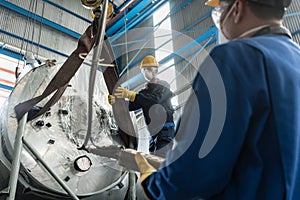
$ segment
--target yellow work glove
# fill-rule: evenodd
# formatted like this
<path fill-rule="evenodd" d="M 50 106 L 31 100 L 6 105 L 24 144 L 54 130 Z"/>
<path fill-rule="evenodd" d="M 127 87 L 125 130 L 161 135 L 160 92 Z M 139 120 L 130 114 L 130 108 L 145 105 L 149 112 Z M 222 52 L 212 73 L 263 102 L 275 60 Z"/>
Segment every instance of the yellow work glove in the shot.
<path fill-rule="evenodd" d="M 140 171 L 140 181 L 142 182 L 149 176 L 154 172 L 158 171 L 151 165 L 149 163 L 144 156 L 143 156 L 139 153 L 138 152 L 135 156 L 135 160 Z"/>
<path fill-rule="evenodd" d="M 128 89 L 122 87 L 118 87 L 115 91 L 114 95 L 118 98 L 127 98 L 132 102 L 134 101 L 136 96 L 136 92 L 128 90 Z"/>
<path fill-rule="evenodd" d="M 115 97 L 112 95 L 108 95 L 108 101 L 110 105 L 114 104 L 115 102 Z"/>

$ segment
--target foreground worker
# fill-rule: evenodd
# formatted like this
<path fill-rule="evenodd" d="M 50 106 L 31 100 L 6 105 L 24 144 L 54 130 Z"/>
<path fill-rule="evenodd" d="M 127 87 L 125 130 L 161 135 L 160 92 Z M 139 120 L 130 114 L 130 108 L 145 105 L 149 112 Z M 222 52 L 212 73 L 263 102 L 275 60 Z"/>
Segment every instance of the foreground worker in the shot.
<path fill-rule="evenodd" d="M 159 67 L 158 63 L 154 57 L 148 54 L 142 61 L 140 67 L 141 71 L 148 82 L 147 83 L 144 89 L 140 90 L 139 92 L 131 91 L 125 88 L 119 87 L 115 90 L 114 96 L 109 95 L 109 103 L 112 104 L 115 102 L 115 97 L 120 98 L 129 98 L 129 110 L 132 111 L 137 110 L 142 108 L 143 114 L 149 131 L 151 136 L 149 147 L 149 151 L 154 154 L 164 157 L 166 153 L 172 146 L 172 141 L 174 138 L 174 127 L 173 114 L 174 110 L 171 104 L 171 100 L 173 93 L 171 92 L 169 84 L 165 81 L 160 80 L 157 78 L 158 68 Z"/>
<path fill-rule="evenodd" d="M 281 25 L 285 8 L 289 6 L 291 0 L 219 0 L 210 0 L 206 4 L 215 6 L 214 15 L 221 18 L 215 18 L 215 22 L 229 42 L 216 46 L 210 53 L 210 58 L 205 59 L 193 84 L 195 95 L 190 97 L 185 107 L 177 133 L 180 139 L 176 140 L 177 144 L 167 155 L 165 166 L 155 171 L 139 153 L 136 157 L 137 163 L 140 167 L 143 188 L 150 199 L 186 199 L 271 200 L 278 199 L 295 200 L 300 199 L 300 83 L 300 47 L 292 41 L 289 31 Z M 216 87 L 218 74 L 224 87 Z"/>

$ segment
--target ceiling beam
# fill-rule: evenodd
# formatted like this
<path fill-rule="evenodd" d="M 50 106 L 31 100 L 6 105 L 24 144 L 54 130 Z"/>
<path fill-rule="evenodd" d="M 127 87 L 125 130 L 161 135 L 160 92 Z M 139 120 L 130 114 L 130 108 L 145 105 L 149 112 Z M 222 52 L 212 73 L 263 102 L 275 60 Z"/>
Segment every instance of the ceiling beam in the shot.
<path fill-rule="evenodd" d="M 0 5 L 4 6 L 6 8 L 11 10 L 24 16 L 42 23 L 47 26 L 59 31 L 73 37 L 77 39 L 80 38 L 81 34 L 78 33 L 65 27 L 58 24 L 40 16 L 33 13 L 16 5 L 11 3 L 4 0 L 0 0 Z"/>
<path fill-rule="evenodd" d="M 152 4 L 152 0 L 142 0 L 136 5 L 135 5 L 133 9 L 131 9 L 127 14 L 126 12 L 126 17 L 124 14 L 119 20 L 118 18 L 116 23 L 112 25 L 107 27 L 106 32 L 107 36 L 110 36 L 114 34 L 121 28 L 124 26 L 125 20 L 127 21 L 131 21 L 134 17 L 143 10 L 150 4 Z"/>
<path fill-rule="evenodd" d="M 80 19 L 89 23 L 92 23 L 92 21 L 80 15 L 79 15 L 76 13 L 68 9 L 64 8 L 64 7 L 57 4 L 49 0 L 41 0 L 57 8 L 59 8 L 59 9 L 64 11 Z"/>
<path fill-rule="evenodd" d="M 58 51 L 50 48 L 46 46 L 42 45 L 27 39 L 6 31 L 5 30 L 1 30 L 0 28 L 0 33 L 8 35 L 11 37 L 22 40 L 25 40 L 23 41 L 27 43 L 31 43 L 31 44 L 47 50 L 49 51 L 65 57 L 68 57 L 68 55 Z"/>

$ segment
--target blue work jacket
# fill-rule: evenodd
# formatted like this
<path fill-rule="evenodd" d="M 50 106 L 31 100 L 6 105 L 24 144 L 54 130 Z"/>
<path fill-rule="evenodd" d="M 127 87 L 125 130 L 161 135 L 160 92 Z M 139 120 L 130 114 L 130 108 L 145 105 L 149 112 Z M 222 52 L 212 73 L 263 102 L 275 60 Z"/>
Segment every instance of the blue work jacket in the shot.
<path fill-rule="evenodd" d="M 152 199 L 185 199 L 272 200 L 284 199 L 289 200 L 300 200 L 300 49 L 290 38 L 285 35 L 268 34 L 251 38 L 235 40 L 215 47 L 201 65 L 193 85 L 193 93 L 186 104 L 177 132 L 176 139 L 177 143 L 172 151 L 168 153 L 164 166 L 147 178 L 142 184 L 147 195 Z"/>

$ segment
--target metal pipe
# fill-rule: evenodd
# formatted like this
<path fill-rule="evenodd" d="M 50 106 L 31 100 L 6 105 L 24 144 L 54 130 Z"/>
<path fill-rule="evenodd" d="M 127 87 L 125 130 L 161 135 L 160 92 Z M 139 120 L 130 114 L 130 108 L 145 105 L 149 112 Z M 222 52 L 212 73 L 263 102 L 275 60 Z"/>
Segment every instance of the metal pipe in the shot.
<path fill-rule="evenodd" d="M 76 195 L 63 181 L 63 180 L 58 177 L 55 173 L 43 159 L 35 149 L 23 138 L 23 142 L 26 147 L 30 152 L 32 154 L 36 157 L 36 158 L 43 166 L 53 177 L 64 190 L 69 194 L 71 198 L 75 200 L 79 200 L 79 199 Z M 9 200 L 13 200 L 15 199 L 11 199 Z"/>
<path fill-rule="evenodd" d="M 91 134 L 92 123 L 93 107 L 93 98 L 95 82 L 96 73 L 98 69 L 98 62 L 100 58 L 103 44 L 104 42 L 105 29 L 106 23 L 106 19 L 108 7 L 108 0 L 105 0 L 103 6 L 102 12 L 101 15 L 102 15 L 100 19 L 98 19 L 99 21 L 98 31 L 96 37 L 97 37 L 93 53 L 91 71 L 90 69 L 89 86 L 88 96 L 89 94 L 88 101 L 88 117 L 87 132 L 84 143 L 83 144 L 81 148 L 83 148 L 84 149 L 88 142 L 90 138 Z"/>
<path fill-rule="evenodd" d="M 124 15 L 121 19 L 120 19 L 114 24 L 107 28 L 106 33 L 108 36 L 112 36 L 113 35 L 124 25 L 124 21 L 127 20 L 129 21 L 133 19 L 136 15 L 138 13 L 142 10 L 143 10 L 149 5 L 152 3 L 152 0 L 144 0 L 140 2 L 134 7 L 134 8 L 127 13 L 127 18 L 126 20 Z"/>
<path fill-rule="evenodd" d="M 13 58 L 21 60 L 23 60 L 23 55 L 25 55 L 26 51 L 27 50 L 23 50 L 17 47 L 7 44 L 3 42 L 0 42 L 0 46 L 3 47 L 0 49 L 6 50 L 10 51 L 16 54 L 18 56 L 14 56 Z M 46 58 L 41 56 L 37 56 L 36 59 L 42 60 L 43 60 L 43 61 L 48 59 Z M 32 43 L 32 41 L 28 41 L 30 40 L 26 41 Z M 68 57 L 67 55 L 64 56 Z M 17 38 L 20 39 L 22 38 Z M 11 34 L 10 36 L 12 36 Z M 10 57 L 12 57 L 11 55 Z M 1 50 L 0 51 L 1 53 Z"/>
<path fill-rule="evenodd" d="M 146 9 L 146 11 L 141 14 L 136 18 L 135 18 L 128 23 L 127 29 L 130 30 L 130 29 L 147 20 L 152 16 L 154 11 L 156 10 L 165 3 L 167 2 L 166 0 L 162 0 L 154 3 L 150 8 Z M 114 42 L 115 39 L 118 39 L 118 37 L 122 36 L 125 31 L 124 29 L 124 27 L 119 30 L 117 30 L 111 34 L 107 34 L 110 36 L 113 34 L 116 34 L 116 36 L 110 41 Z M 108 31 L 110 31 L 109 29 Z"/>
<path fill-rule="evenodd" d="M 128 200 L 136 200 L 136 176 L 134 171 L 129 171 L 129 175 L 128 179 L 129 177 L 128 184 L 129 182 L 128 188 L 129 186 L 128 190 L 129 194 L 128 192 Z M 132 141 L 130 141 L 129 146 L 132 150 L 134 146 L 132 142 Z"/>
<path fill-rule="evenodd" d="M 26 126 L 27 119 L 28 113 L 26 113 L 23 117 L 18 123 L 18 126 L 16 135 L 14 143 L 14 145 L 13 160 L 12 165 L 9 182 L 9 187 L 8 189 L 9 193 L 8 200 L 14 200 L 15 198 L 16 191 L 17 187 L 18 178 L 20 166 L 20 158 L 22 150 L 22 139 Z"/>
<path fill-rule="evenodd" d="M 108 21 L 106 25 L 108 26 L 113 22 L 123 13 L 132 5 L 133 5 L 133 2 L 134 4 L 136 0 L 134 0 L 132 1 L 125 6 L 125 7 L 121 9 L 121 12 L 120 12 L 110 20 Z"/>
<path fill-rule="evenodd" d="M 129 200 L 136 200 L 136 177 L 135 172 L 129 172 Z"/>

